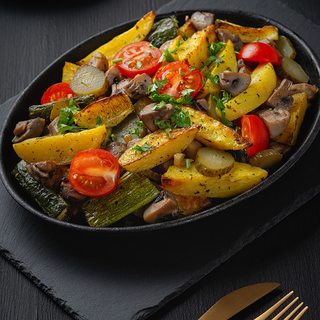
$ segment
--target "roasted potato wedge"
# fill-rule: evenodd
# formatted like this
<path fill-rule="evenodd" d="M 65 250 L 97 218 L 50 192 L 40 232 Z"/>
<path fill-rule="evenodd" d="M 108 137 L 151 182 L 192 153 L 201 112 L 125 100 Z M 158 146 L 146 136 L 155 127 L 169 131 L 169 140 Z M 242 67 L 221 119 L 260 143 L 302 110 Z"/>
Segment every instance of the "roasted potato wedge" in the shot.
<path fill-rule="evenodd" d="M 99 52 L 105 55 L 105 57 L 109 59 L 109 67 L 112 63 L 111 60 L 117 52 L 125 46 L 131 43 L 136 42 L 143 41 L 151 30 L 155 17 L 155 11 L 151 11 L 148 13 L 135 24 L 132 28 L 116 37 L 107 43 L 99 47 L 99 48 L 92 52 L 82 60 L 77 63 L 81 65 L 87 63 L 91 57 L 94 52 Z"/>
<path fill-rule="evenodd" d="M 209 198 L 201 196 L 186 196 L 178 195 L 174 194 L 174 197 L 178 204 L 179 209 L 179 213 L 183 216 L 191 215 L 203 210 L 211 205 L 211 201 Z"/>
<path fill-rule="evenodd" d="M 125 94 L 121 92 L 106 98 L 96 101 L 74 115 L 75 121 L 77 125 L 87 128 L 92 128 L 96 127 L 97 123 L 97 119 L 99 119 L 100 123 L 108 127 L 113 127 L 115 126 L 125 119 L 128 115 L 134 111 L 134 107 L 129 97 Z"/>
<path fill-rule="evenodd" d="M 179 28 L 178 27 L 177 34 L 180 35 L 182 37 L 191 37 L 195 32 L 196 34 L 196 29 L 194 27 L 192 22 L 190 21 L 188 21 Z"/>
<path fill-rule="evenodd" d="M 12 145 L 17 155 L 27 163 L 45 161 L 51 160 L 57 162 L 58 165 L 66 165 L 71 163 L 75 155 L 81 151 L 92 149 L 100 148 L 105 139 L 111 134 L 111 129 L 107 130 L 105 126 L 100 126 L 90 130 L 81 131 L 76 133 L 68 133 L 55 136 L 48 136 L 37 138 L 32 138 Z"/>
<path fill-rule="evenodd" d="M 199 131 L 196 135 L 195 139 L 201 142 L 207 146 L 221 150 L 238 150 L 246 148 L 251 146 L 252 144 L 248 141 L 239 135 L 237 132 L 226 126 L 219 121 L 212 118 L 206 114 L 195 110 L 189 107 L 184 107 L 183 110 L 189 112 L 189 116 L 192 124 L 201 124 L 201 127 Z"/>
<path fill-rule="evenodd" d="M 265 170 L 258 167 L 254 167 L 248 164 L 235 162 L 233 169 L 224 175 L 216 177 L 208 177 L 204 176 L 197 171 L 194 164 L 191 164 L 190 170 L 183 167 L 170 166 L 168 170 L 162 177 L 162 185 L 164 189 L 175 194 L 186 196 L 203 196 L 211 198 L 228 198 L 242 193 L 254 187 L 266 178 L 268 174 Z"/>
<path fill-rule="evenodd" d="M 270 96 L 273 91 L 276 87 L 277 83 L 277 76 L 273 67 L 272 63 L 265 63 L 257 66 L 253 71 L 251 75 L 251 83 L 247 89 L 225 103 L 225 113 L 228 120 L 232 121 L 238 118 L 247 113 L 252 111 L 264 103 Z M 216 113 L 221 117 L 221 112 L 216 108 Z"/>
<path fill-rule="evenodd" d="M 248 43 L 262 39 L 274 40 L 278 40 L 279 35 L 278 33 L 278 29 L 274 26 L 265 26 L 261 28 L 257 28 L 247 27 L 242 26 L 225 21 L 218 19 L 216 19 L 215 24 L 216 29 L 226 29 L 232 33 L 237 34 L 241 39 L 243 43 Z"/>
<path fill-rule="evenodd" d="M 176 56 L 178 61 L 184 61 L 198 68 L 199 68 L 207 61 L 208 57 L 208 37 L 212 43 L 215 38 L 215 31 L 214 26 L 210 26 L 205 30 L 199 31 L 195 33 L 189 38 L 180 45 L 176 52 Z M 174 39 L 173 44 L 174 46 L 175 41 Z"/>
<path fill-rule="evenodd" d="M 277 142 L 286 144 L 292 147 L 296 143 L 305 114 L 308 106 L 307 95 L 304 91 L 303 93 L 298 93 L 293 95 L 294 100 L 293 101 L 293 106 L 289 111 L 291 115 L 290 121 L 287 126 L 281 134 L 272 140 Z"/>
<path fill-rule="evenodd" d="M 156 131 L 146 136 L 139 141 L 137 145 L 131 148 L 128 148 L 120 158 L 119 163 L 123 168 L 130 172 L 139 172 L 156 167 L 156 166 L 165 162 L 173 157 L 175 153 L 182 152 L 193 140 L 202 125 L 197 124 L 186 128 L 180 128 L 172 130 L 168 133 L 163 130 Z M 148 151 L 144 152 L 136 152 L 137 146 L 144 147 L 147 143 Z"/>
<path fill-rule="evenodd" d="M 70 83 L 77 69 L 81 67 L 80 66 L 76 64 L 68 62 L 65 62 L 65 64 L 63 68 L 62 81 L 62 82 L 69 83 Z"/>
<path fill-rule="evenodd" d="M 209 65 L 209 70 L 213 77 L 217 75 L 221 72 L 227 71 L 236 72 L 238 71 L 237 61 L 233 45 L 231 41 L 229 40 L 226 45 L 224 49 L 219 53 L 218 53 L 217 57 L 221 58 L 221 63 L 216 64 L 215 62 Z M 201 90 L 197 95 L 197 100 L 205 97 L 209 94 L 216 94 L 220 92 L 221 88 L 219 84 L 213 84 L 208 78 L 206 83 Z"/>

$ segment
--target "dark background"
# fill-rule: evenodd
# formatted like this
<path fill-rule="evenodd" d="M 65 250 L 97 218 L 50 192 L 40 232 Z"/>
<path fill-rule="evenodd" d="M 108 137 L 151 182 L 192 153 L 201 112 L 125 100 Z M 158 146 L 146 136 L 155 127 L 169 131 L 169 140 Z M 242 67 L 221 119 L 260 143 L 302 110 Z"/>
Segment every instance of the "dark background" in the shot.
<path fill-rule="evenodd" d="M 266 297 L 243 312 L 233 319 L 253 318 L 281 295 L 293 289 L 310 308 L 304 319 L 318 319 L 320 309 L 318 301 L 320 291 L 319 276 L 320 223 L 319 204 L 320 196 L 318 195 L 232 257 L 199 282 L 157 312 L 149 319 L 196 319 L 223 295 L 228 293 L 231 288 L 236 288 L 257 282 L 273 281 L 282 283 L 281 289 Z M 105 29 L 129 20 L 138 19 L 150 10 L 156 10 L 171 1 L 162 0 L 132 1 L 128 0 L 106 1 L 86 1 L 88 2 L 71 1 L 39 2 L 35 1 L 0 4 L 0 36 L 1 86 L 0 103 L 17 94 L 22 90 L 50 63 L 78 43 Z M 0 255 L 0 319 L 14 320 L 19 319 L 73 319 L 35 285 Z M 300 1 L 296 0 L 284 1 L 278 3 L 284 3 L 314 23 L 319 25 L 320 13 L 320 3 L 316 0 Z"/>

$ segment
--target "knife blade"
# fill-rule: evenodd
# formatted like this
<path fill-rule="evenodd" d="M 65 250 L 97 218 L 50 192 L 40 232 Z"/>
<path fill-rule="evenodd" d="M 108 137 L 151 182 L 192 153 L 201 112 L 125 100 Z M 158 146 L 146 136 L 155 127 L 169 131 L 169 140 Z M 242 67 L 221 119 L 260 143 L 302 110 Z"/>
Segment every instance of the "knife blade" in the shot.
<path fill-rule="evenodd" d="M 230 318 L 236 314 L 264 296 L 276 288 L 281 284 L 277 283 L 260 283 L 247 286 L 236 290 L 228 294 L 222 298 L 217 302 L 206 312 L 198 320 L 226 320 Z"/>

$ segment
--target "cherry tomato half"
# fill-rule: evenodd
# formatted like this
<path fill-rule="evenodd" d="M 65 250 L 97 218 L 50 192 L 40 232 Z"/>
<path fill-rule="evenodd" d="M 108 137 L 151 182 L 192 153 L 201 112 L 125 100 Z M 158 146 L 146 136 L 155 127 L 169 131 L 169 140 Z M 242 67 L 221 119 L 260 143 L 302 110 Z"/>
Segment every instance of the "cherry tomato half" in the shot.
<path fill-rule="evenodd" d="M 116 53 L 113 60 L 122 59 L 122 61 L 116 63 L 118 68 L 122 74 L 128 77 L 132 78 L 139 74 L 145 73 L 150 76 L 154 74 L 162 63 L 158 61 L 162 55 L 162 51 L 160 49 L 152 47 L 151 43 L 144 41 L 129 44 Z"/>
<path fill-rule="evenodd" d="M 72 187 L 78 192 L 84 195 L 92 197 L 99 197 L 110 193 L 115 189 L 119 179 L 120 173 L 120 166 L 116 157 L 113 156 L 110 152 L 100 149 L 92 149 L 80 152 L 74 157 L 74 158 L 71 164 L 69 174 L 69 181 Z"/>
<path fill-rule="evenodd" d="M 253 143 L 253 145 L 247 149 L 248 159 L 256 153 L 263 150 L 267 149 L 269 141 L 269 135 L 268 130 L 262 120 L 258 116 L 254 115 L 245 115 L 240 118 L 239 122 L 241 129 L 241 136 L 247 140 Z"/>
<path fill-rule="evenodd" d="M 190 94 L 194 97 L 198 93 L 201 88 L 203 82 L 203 78 L 201 73 L 198 69 L 193 67 L 186 62 L 178 61 L 169 63 L 162 68 L 156 73 L 156 80 L 162 80 L 167 79 L 166 84 L 159 90 L 160 94 L 167 94 L 177 99 L 182 96 L 182 91 L 189 89 L 195 90 Z"/>
<path fill-rule="evenodd" d="M 260 42 L 253 42 L 255 43 L 250 43 L 246 45 L 242 48 L 237 56 L 238 59 L 242 59 L 247 62 L 250 63 L 265 63 L 269 62 L 273 64 L 274 65 L 281 65 L 281 58 L 277 50 L 270 45 Z"/>
<path fill-rule="evenodd" d="M 41 99 L 41 104 L 44 104 L 52 102 L 57 101 L 64 98 L 72 98 L 77 96 L 72 92 L 68 83 L 58 83 L 51 86 L 46 90 Z"/>

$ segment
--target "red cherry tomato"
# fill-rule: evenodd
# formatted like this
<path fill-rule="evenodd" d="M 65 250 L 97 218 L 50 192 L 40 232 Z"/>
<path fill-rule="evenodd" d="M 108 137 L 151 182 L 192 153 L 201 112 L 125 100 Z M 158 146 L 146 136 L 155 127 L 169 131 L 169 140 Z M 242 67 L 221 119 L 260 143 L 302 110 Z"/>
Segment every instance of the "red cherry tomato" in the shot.
<path fill-rule="evenodd" d="M 51 86 L 46 90 L 41 99 L 41 104 L 44 104 L 52 102 L 57 101 L 64 98 L 72 98 L 77 96 L 72 92 L 68 83 L 58 83 Z"/>
<path fill-rule="evenodd" d="M 121 73 L 128 77 L 132 78 L 139 74 L 145 73 L 150 76 L 154 74 L 162 63 L 158 61 L 162 55 L 162 51 L 160 49 L 152 47 L 151 43 L 144 41 L 129 44 L 116 53 L 113 60 L 122 59 L 122 61 L 116 63 Z"/>
<path fill-rule="evenodd" d="M 249 158 L 256 153 L 263 150 L 267 149 L 269 141 L 269 134 L 267 128 L 263 122 L 258 116 L 254 115 L 245 115 L 240 118 L 241 136 L 247 140 L 253 143 L 253 145 L 246 149 Z"/>
<path fill-rule="evenodd" d="M 247 62 L 250 63 L 265 63 L 269 62 L 273 64 L 274 65 L 281 65 L 281 58 L 277 50 L 275 49 L 270 45 L 260 42 L 253 42 L 255 43 L 250 43 L 244 46 L 240 51 L 237 57 L 238 59 L 242 59 Z"/>
<path fill-rule="evenodd" d="M 165 85 L 159 89 L 160 94 L 167 94 L 177 99 L 182 96 L 182 91 L 189 89 L 195 90 L 190 94 L 194 97 L 198 93 L 201 88 L 203 82 L 203 78 L 201 72 L 197 68 L 191 67 L 188 63 L 180 61 L 177 61 L 169 63 L 162 68 L 156 73 L 156 79 L 161 80 L 168 79 Z"/>
<path fill-rule="evenodd" d="M 110 193 L 115 189 L 119 179 L 120 173 L 120 166 L 117 159 L 110 153 L 101 149 L 92 149 L 80 152 L 79 152 L 74 158 L 71 164 L 69 174 L 69 181 L 72 187 L 81 194 L 92 197 L 99 197 Z"/>

